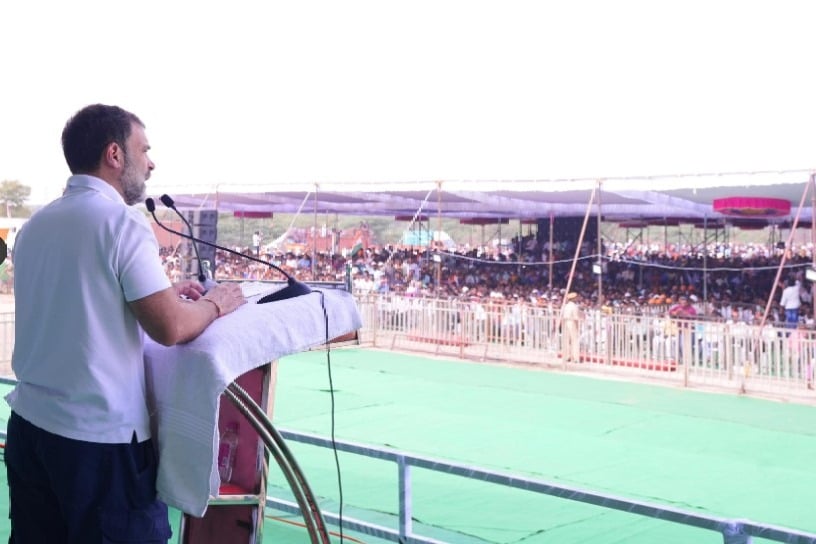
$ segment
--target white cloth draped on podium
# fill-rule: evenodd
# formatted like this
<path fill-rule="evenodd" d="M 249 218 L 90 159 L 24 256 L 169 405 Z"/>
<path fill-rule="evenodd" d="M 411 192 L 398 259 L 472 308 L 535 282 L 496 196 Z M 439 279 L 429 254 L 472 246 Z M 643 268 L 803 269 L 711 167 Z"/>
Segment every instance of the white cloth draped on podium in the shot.
<path fill-rule="evenodd" d="M 218 413 L 221 394 L 228 385 L 245 372 L 286 355 L 303 351 L 361 328 L 361 319 L 353 297 L 345 291 L 332 289 L 321 290 L 323 297 L 317 292 L 295 298 L 260 305 L 255 303 L 259 296 L 251 296 L 253 290 L 257 292 L 257 284 L 243 284 L 243 288 L 250 301 L 234 312 L 215 321 L 205 332 L 192 342 L 166 348 L 146 338 L 145 353 L 148 396 L 153 422 L 153 435 L 159 450 L 159 469 L 157 483 L 159 498 L 168 504 L 194 516 L 203 516 L 207 509 L 209 496 L 217 496 L 220 482 L 216 464 L 218 438 Z"/>

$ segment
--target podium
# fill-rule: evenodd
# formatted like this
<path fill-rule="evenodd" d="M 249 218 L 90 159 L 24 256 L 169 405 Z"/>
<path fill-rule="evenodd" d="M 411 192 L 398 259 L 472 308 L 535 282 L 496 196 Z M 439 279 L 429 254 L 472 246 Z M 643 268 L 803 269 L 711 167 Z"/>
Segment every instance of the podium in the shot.
<path fill-rule="evenodd" d="M 270 455 L 284 474 L 298 502 L 313 543 L 329 542 L 328 535 L 314 497 L 286 444 L 271 424 L 277 361 L 282 356 L 347 339 L 361 327 L 361 320 L 351 294 L 338 290 L 327 291 L 261 305 L 250 302 L 215 322 L 200 336 L 188 344 L 166 347 L 146 340 L 145 357 L 148 396 L 159 453 L 157 488 L 159 499 L 183 512 L 178 541 L 186 544 L 261 543 L 268 474 Z M 231 483 L 221 486 L 216 464 L 219 438 L 226 425 L 233 421 L 239 423 L 239 441 Z"/>
<path fill-rule="evenodd" d="M 239 422 L 239 437 L 231 483 L 221 484 L 218 495 L 210 499 L 207 511 L 203 517 L 197 517 L 184 513 L 181 519 L 179 542 L 186 544 L 246 543 L 258 544 L 262 542 L 263 519 L 266 494 L 266 482 L 268 467 L 268 453 L 259 435 L 244 417 L 236 405 L 222 398 L 218 419 L 219 437 L 229 423 Z M 236 382 L 271 420 L 274 395 L 274 382 L 277 360 L 241 375 Z"/>

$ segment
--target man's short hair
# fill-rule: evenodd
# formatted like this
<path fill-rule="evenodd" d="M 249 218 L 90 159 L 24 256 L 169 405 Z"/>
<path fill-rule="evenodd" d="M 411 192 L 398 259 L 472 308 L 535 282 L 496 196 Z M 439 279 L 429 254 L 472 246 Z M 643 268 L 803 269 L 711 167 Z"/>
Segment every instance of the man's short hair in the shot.
<path fill-rule="evenodd" d="M 87 106 L 76 113 L 67 121 L 62 133 L 62 145 L 65 159 L 72 174 L 85 174 L 95 171 L 99 165 L 103 153 L 109 144 L 115 142 L 125 149 L 126 141 L 131 133 L 133 122 L 143 127 L 143 123 L 136 115 L 117 106 L 96 104 Z"/>

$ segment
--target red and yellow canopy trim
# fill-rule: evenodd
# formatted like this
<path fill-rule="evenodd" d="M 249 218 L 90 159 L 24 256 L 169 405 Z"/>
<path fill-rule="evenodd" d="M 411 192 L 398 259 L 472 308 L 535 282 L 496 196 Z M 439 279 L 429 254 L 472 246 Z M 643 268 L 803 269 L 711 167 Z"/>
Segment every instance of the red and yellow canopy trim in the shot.
<path fill-rule="evenodd" d="M 233 216 L 239 218 L 251 218 L 255 219 L 260 218 L 273 218 L 273 212 L 269 211 L 238 210 L 233 210 Z"/>
<path fill-rule="evenodd" d="M 783 199 L 764 197 L 727 197 L 713 200 L 713 210 L 725 215 L 737 217 L 751 217 L 755 218 L 768 217 L 778 217 L 788 215 L 791 209 L 791 205 L 790 201 Z"/>

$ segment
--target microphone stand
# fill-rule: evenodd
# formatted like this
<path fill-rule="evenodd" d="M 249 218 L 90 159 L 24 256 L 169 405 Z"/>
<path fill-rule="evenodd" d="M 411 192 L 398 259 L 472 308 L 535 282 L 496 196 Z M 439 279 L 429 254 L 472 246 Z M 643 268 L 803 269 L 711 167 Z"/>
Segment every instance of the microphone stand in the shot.
<path fill-rule="evenodd" d="M 161 199 L 164 204 L 171 209 L 179 216 L 186 226 L 189 232 L 189 237 L 192 243 L 198 266 L 198 279 L 201 284 L 204 285 L 207 279 L 205 274 L 203 265 L 196 240 L 193 238 L 194 234 L 192 226 L 186 217 L 174 206 L 174 202 L 167 195 L 163 195 Z M 169 204 L 165 201 L 165 197 L 169 200 Z"/>
<path fill-rule="evenodd" d="M 250 256 L 228 248 L 203 240 L 194 237 L 172 229 L 160 222 L 155 213 L 155 201 L 151 198 L 147 198 L 145 202 L 146 207 L 153 217 L 154 221 L 164 230 L 195 242 L 202 243 L 206 245 L 226 252 L 242 258 L 263 264 L 277 271 L 287 278 L 287 286 L 279 290 L 265 296 L 258 300 L 256 304 L 263 304 L 295 297 L 307 294 L 312 292 L 311 288 L 305 284 L 298 281 L 285 271 L 279 267 L 270 262 Z M 162 195 L 161 200 L 164 205 L 174 210 L 177 214 L 181 215 L 176 208 L 172 199 L 166 195 Z"/>

